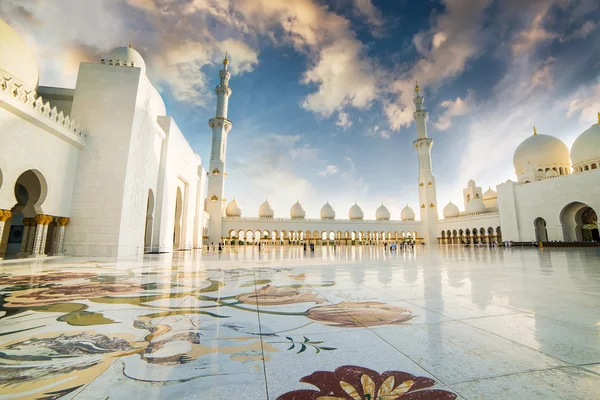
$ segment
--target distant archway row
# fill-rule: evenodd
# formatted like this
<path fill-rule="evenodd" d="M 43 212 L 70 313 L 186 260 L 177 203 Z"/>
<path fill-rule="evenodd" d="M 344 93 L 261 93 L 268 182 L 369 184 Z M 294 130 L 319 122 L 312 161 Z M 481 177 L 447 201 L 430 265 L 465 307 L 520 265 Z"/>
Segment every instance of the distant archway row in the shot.
<path fill-rule="evenodd" d="M 586 204 L 581 202 L 572 202 L 564 207 L 561 211 L 559 216 L 559 220 L 562 231 L 562 241 L 567 242 L 600 242 L 600 236 L 598 228 L 598 216 L 595 210 Z M 550 240 L 561 240 L 557 237 L 553 238 L 548 232 L 548 221 L 541 217 L 537 217 L 533 222 L 535 234 L 535 240 L 539 242 L 546 242 Z M 557 236 L 555 232 L 554 236 Z"/>
<path fill-rule="evenodd" d="M 343 245 L 364 244 L 395 243 L 419 240 L 417 232 L 379 231 L 375 232 L 367 231 L 320 231 L 268 230 L 237 230 L 233 229 L 228 232 L 228 237 L 224 239 L 227 244 L 245 244 L 262 242 L 274 244 L 292 244 L 305 242 L 319 244 L 338 244 Z"/>
<path fill-rule="evenodd" d="M 473 228 L 446 230 L 442 230 L 440 236 L 438 239 L 438 244 L 476 244 L 480 243 L 485 244 L 494 243 L 494 242 L 498 243 L 502 241 L 502 234 L 501 229 L 499 226 L 495 228 L 491 227 L 485 228 L 482 227 L 478 228 Z"/>
<path fill-rule="evenodd" d="M 13 185 L 8 186 L 0 168 L 0 190 L 14 190 L 15 204 L 8 210 L 0 210 L 0 258 L 7 257 L 32 257 L 62 254 L 65 230 L 70 218 L 45 214 L 43 207 L 49 191 L 47 180 L 41 171 L 34 169 L 30 169 L 23 172 L 18 176 Z"/>

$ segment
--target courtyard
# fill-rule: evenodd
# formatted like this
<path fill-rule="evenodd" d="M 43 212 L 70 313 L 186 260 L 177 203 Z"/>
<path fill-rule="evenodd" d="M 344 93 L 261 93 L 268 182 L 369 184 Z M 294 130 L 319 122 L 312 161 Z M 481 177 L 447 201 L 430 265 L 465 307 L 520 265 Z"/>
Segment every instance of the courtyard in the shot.
<path fill-rule="evenodd" d="M 253 245 L 212 252 L 180 252 L 125 259 L 63 257 L 6 261 L 0 264 L 0 399 L 282 399 L 528 399 L 588 399 L 600 397 L 600 250 L 596 248 L 569 249 L 436 247 L 388 251 L 379 246 L 317 247 L 314 254 L 298 246 L 268 247 L 261 251 Z"/>

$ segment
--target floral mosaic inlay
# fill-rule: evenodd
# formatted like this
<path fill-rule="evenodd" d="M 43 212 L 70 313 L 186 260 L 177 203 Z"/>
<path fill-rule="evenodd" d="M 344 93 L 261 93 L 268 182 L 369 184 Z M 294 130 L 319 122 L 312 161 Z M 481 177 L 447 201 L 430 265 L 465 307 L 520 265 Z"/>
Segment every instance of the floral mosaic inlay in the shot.
<path fill-rule="evenodd" d="M 398 371 L 388 371 L 380 374 L 370 369 L 351 365 L 347 365 L 338 368 L 334 371 L 318 371 L 302 378 L 300 382 L 307 383 L 315 386 L 317 390 L 304 389 L 292 391 L 279 396 L 276 400 L 394 400 L 398 399 L 407 400 L 450 400 L 458 398 L 454 393 L 439 389 L 430 389 L 435 385 L 435 381 L 429 378 L 415 376 L 409 373 Z"/>

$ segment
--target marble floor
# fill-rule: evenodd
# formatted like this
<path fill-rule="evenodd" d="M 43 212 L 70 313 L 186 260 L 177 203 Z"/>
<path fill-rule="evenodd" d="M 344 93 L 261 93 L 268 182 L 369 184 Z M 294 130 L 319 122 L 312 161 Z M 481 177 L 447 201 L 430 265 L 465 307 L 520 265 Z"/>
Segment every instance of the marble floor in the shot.
<path fill-rule="evenodd" d="M 600 399 L 600 249 L 503 249 L 448 247 L 391 252 L 379 247 L 318 248 L 312 255 L 297 247 L 227 249 L 221 253 L 183 252 L 123 260 L 70 258 L 0 262 L 0 399 L 261 399 L 298 400 L 421 399 Z"/>

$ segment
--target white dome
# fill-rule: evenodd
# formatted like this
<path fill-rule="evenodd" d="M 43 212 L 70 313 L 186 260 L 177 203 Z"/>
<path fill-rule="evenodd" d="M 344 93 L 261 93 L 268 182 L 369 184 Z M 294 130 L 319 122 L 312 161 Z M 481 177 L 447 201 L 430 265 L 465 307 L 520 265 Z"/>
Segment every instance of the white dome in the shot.
<path fill-rule="evenodd" d="M 552 170 L 548 170 L 545 174 L 546 178 L 549 178 L 558 177 L 558 173 L 556 171 Z"/>
<path fill-rule="evenodd" d="M 141 68 L 142 72 L 145 73 L 146 71 L 146 66 L 143 58 L 135 49 L 131 47 L 123 46 L 114 49 L 109 53 L 105 59 L 107 63 L 111 60 L 114 62 L 119 61 L 122 63 L 126 63 L 131 66 L 131 62 L 134 65 L 132 66 Z"/>
<path fill-rule="evenodd" d="M 497 198 L 497 192 L 491 189 L 491 187 L 489 187 L 487 191 L 483 194 L 483 199 L 486 200 L 490 199 Z"/>
<path fill-rule="evenodd" d="M 552 136 L 539 134 L 534 134 L 522 142 L 515 151 L 513 158 L 513 163 L 516 173 L 518 174 L 525 170 L 526 165 L 530 162 L 534 165 L 536 169 L 545 169 L 545 167 L 557 166 L 570 167 L 570 156 L 567 146 L 560 140 Z"/>
<path fill-rule="evenodd" d="M 349 219 L 352 220 L 361 220 L 364 218 L 364 214 L 361 209 L 356 203 L 350 208 L 349 213 Z"/>
<path fill-rule="evenodd" d="M 475 187 L 476 185 L 475 181 L 471 179 L 468 182 L 468 187 Z"/>
<path fill-rule="evenodd" d="M 229 217 L 241 217 L 242 213 L 242 209 L 238 203 L 235 198 L 227 205 L 226 210 L 226 216 Z"/>
<path fill-rule="evenodd" d="M 408 206 L 408 204 L 403 208 L 401 212 L 401 219 L 404 221 L 411 221 L 415 220 L 415 213 L 412 208 Z"/>
<path fill-rule="evenodd" d="M 443 212 L 443 214 L 444 218 L 451 218 L 458 217 L 460 213 L 459 208 L 454 204 L 450 202 L 444 207 Z"/>
<path fill-rule="evenodd" d="M 594 125 L 585 131 L 580 135 L 578 137 L 573 144 L 570 153 L 573 166 L 574 167 L 600 159 L 600 115 L 599 117 L 599 123 Z"/>
<path fill-rule="evenodd" d="M 269 203 L 267 199 L 265 202 L 261 204 L 258 210 L 258 214 L 260 218 L 273 218 L 274 216 L 274 211 L 270 204 Z"/>
<path fill-rule="evenodd" d="M 477 198 L 472 198 L 468 203 L 465 211 L 469 214 L 476 214 L 486 212 L 486 208 L 485 205 L 481 199 Z"/>
<path fill-rule="evenodd" d="M 388 209 L 382 204 L 376 211 L 376 219 L 379 220 L 390 220 L 390 213 Z"/>
<path fill-rule="evenodd" d="M 328 202 L 321 208 L 320 213 L 320 218 L 323 219 L 335 219 L 335 212 L 331 205 Z"/>
<path fill-rule="evenodd" d="M 29 91 L 37 89 L 39 77 L 38 65 L 34 56 L 26 42 L 10 26 L 0 19 L 0 74 L 7 78 L 12 77 L 18 85 L 24 84 L 26 89 Z"/>
<path fill-rule="evenodd" d="M 293 219 L 304 219 L 306 214 L 304 209 L 298 200 L 291 208 L 290 211 L 290 217 Z"/>

